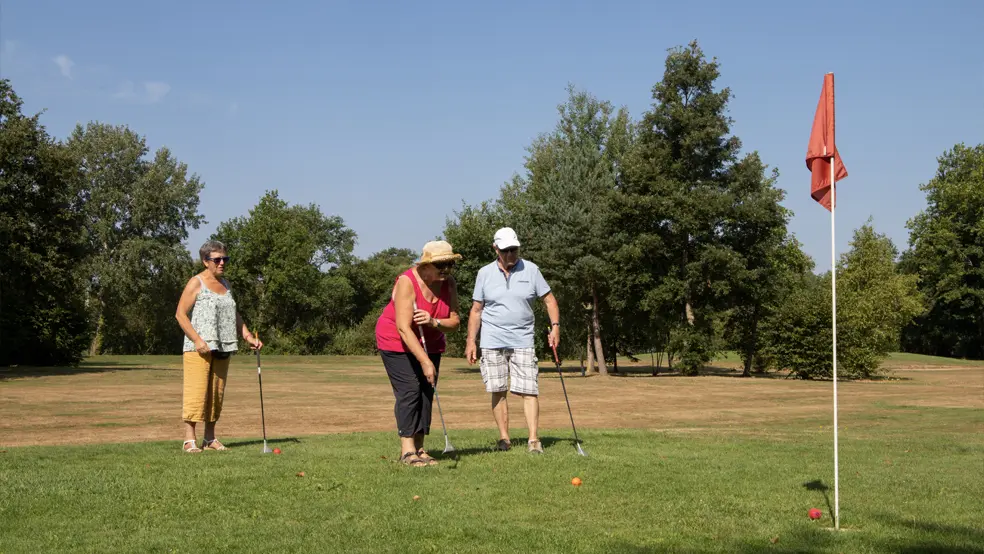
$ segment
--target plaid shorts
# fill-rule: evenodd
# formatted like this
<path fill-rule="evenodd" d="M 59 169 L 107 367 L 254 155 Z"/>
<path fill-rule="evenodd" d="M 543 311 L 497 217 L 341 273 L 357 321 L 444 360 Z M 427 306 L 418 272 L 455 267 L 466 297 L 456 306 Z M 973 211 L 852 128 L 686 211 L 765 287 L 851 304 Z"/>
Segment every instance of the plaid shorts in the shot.
<path fill-rule="evenodd" d="M 538 361 L 533 348 L 499 349 L 487 349 L 483 348 L 481 352 L 480 369 L 487 393 L 504 392 L 508 389 L 515 394 L 538 395 Z M 510 385 L 507 385 L 507 380 L 510 376 Z"/>

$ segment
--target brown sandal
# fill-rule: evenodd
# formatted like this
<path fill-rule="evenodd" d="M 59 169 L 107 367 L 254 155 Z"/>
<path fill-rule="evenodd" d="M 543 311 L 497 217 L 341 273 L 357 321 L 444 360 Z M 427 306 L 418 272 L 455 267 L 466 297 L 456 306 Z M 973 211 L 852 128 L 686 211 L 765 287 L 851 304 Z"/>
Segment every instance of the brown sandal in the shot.
<path fill-rule="evenodd" d="M 436 459 L 432 457 L 422 448 L 417 451 L 416 455 L 422 460 L 429 466 L 439 465 L 439 463 Z"/>
<path fill-rule="evenodd" d="M 418 456 L 413 452 L 407 452 L 402 455 L 400 459 L 401 463 L 414 467 L 423 467 L 429 464 Z"/>
<path fill-rule="evenodd" d="M 210 440 L 205 440 L 203 444 L 203 449 L 208 449 L 221 451 L 228 449 L 223 444 L 216 439 Z"/>

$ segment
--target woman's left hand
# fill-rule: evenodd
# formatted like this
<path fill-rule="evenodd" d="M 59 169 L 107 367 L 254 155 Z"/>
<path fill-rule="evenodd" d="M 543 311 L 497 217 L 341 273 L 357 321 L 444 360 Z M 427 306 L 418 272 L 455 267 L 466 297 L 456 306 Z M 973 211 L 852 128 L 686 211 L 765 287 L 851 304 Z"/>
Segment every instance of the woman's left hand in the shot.
<path fill-rule="evenodd" d="M 430 314 L 424 310 L 418 309 L 414 311 L 413 320 L 418 326 L 428 327 L 433 326 L 433 320 Z"/>
<path fill-rule="evenodd" d="M 251 338 L 246 340 L 249 342 L 253 350 L 259 350 L 262 348 L 263 344 L 258 338 L 254 337 L 249 337 Z"/>

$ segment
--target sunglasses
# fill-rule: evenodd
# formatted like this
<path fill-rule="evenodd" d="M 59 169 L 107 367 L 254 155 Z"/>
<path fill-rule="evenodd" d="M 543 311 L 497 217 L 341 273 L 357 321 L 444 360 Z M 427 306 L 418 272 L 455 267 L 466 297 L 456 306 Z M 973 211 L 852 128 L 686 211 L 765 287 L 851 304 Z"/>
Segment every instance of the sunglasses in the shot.
<path fill-rule="evenodd" d="M 435 268 L 442 271 L 454 269 L 456 266 L 456 262 L 450 261 L 452 262 L 439 262 L 433 264 Z"/>
<path fill-rule="evenodd" d="M 207 258 L 207 261 L 210 261 L 216 264 L 220 262 L 227 263 L 231 260 L 229 256 L 223 256 L 221 257 L 213 257 Z"/>
<path fill-rule="evenodd" d="M 508 247 L 510 248 L 500 249 L 500 252 L 508 254 L 516 253 L 519 249 L 518 247 Z"/>

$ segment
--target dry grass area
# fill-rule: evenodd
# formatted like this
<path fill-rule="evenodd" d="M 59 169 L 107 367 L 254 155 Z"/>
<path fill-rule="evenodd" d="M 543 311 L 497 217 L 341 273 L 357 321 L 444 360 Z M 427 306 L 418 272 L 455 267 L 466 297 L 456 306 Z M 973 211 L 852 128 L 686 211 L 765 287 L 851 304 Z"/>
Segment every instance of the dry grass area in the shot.
<path fill-rule="evenodd" d="M 76 369 L 0 370 L 0 446 L 106 443 L 181 439 L 181 358 L 163 357 L 96 357 Z M 647 364 L 622 364 L 620 375 L 581 377 L 578 368 L 566 368 L 565 380 L 578 428 L 637 428 L 736 433 L 765 433 L 779 438 L 784 430 L 830 425 L 832 390 L 831 382 L 807 382 L 773 377 L 739 378 L 736 364 L 723 362 L 704 375 L 690 378 L 672 374 L 650 377 Z M 393 431 L 393 395 L 380 360 L 373 357 L 269 357 L 263 357 L 264 395 L 268 439 L 356 431 Z M 984 365 L 903 358 L 889 365 L 890 378 L 871 382 L 840 382 L 839 387 L 840 421 L 843 429 L 872 429 L 891 417 L 893 410 L 931 407 L 984 409 Z M 439 390 L 448 429 L 489 429 L 489 441 L 496 439 L 487 395 L 477 368 L 459 359 L 446 359 L 442 365 Z M 218 431 L 220 438 L 261 436 L 259 396 L 254 357 L 235 356 Z M 543 363 L 541 377 L 541 429 L 569 430 L 570 425 L 559 378 L 552 364 Z M 510 398 L 511 424 L 516 438 L 526 437 L 520 400 Z M 953 431 L 980 432 L 971 420 L 960 430 L 960 418 L 955 418 Z M 440 436 L 440 423 L 436 413 L 432 424 Z"/>

